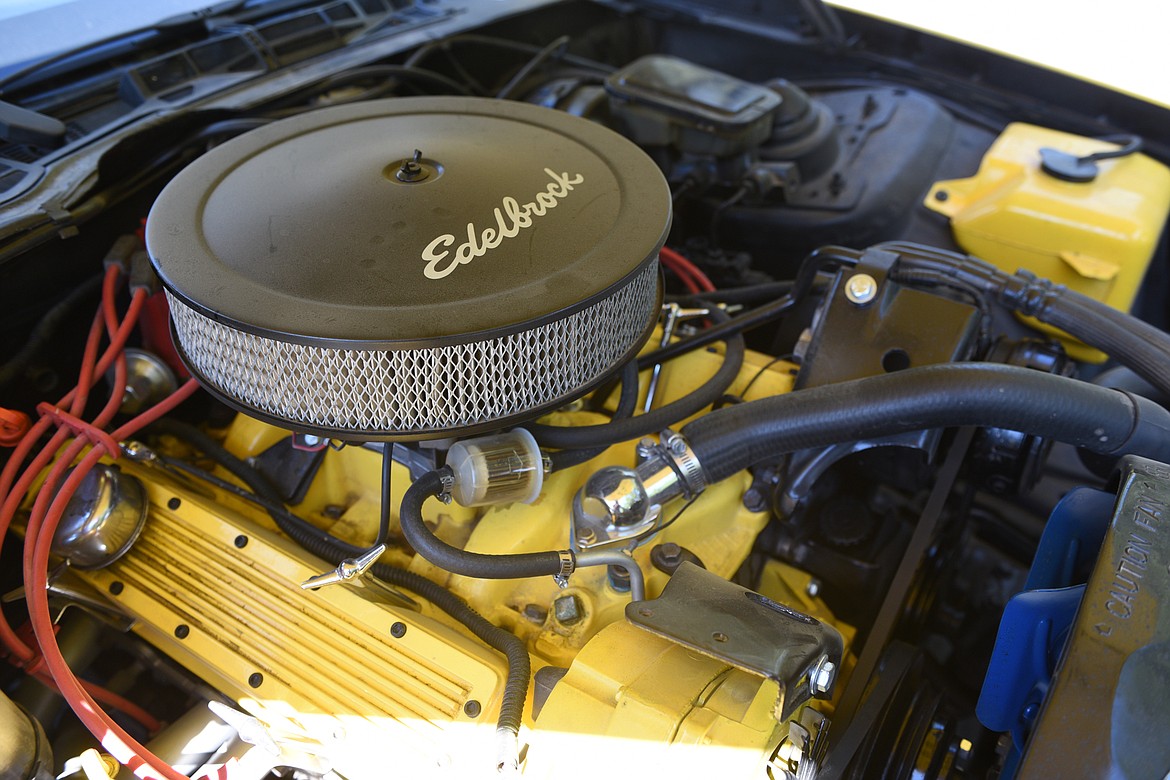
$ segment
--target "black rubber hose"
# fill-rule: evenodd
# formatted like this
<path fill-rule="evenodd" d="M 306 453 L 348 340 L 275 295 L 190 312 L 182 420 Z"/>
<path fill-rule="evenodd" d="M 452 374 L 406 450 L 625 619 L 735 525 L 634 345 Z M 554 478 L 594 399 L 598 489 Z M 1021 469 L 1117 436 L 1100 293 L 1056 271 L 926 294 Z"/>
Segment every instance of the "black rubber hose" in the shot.
<path fill-rule="evenodd" d="M 772 301 L 792 291 L 794 282 L 790 280 L 728 288 L 720 288 L 713 291 L 707 291 L 668 296 L 666 300 L 684 301 L 689 303 L 698 302 L 714 302 L 732 304 L 757 304 L 763 302 Z"/>
<path fill-rule="evenodd" d="M 48 309 L 34 327 L 22 348 L 0 367 L 0 388 L 16 379 L 37 354 L 46 346 L 67 318 L 70 312 L 80 303 L 95 296 L 100 289 L 105 274 L 99 274 L 85 280 L 61 300 Z"/>
<path fill-rule="evenodd" d="M 793 392 L 713 411 L 682 429 L 709 481 L 718 481 L 755 464 L 792 452 L 918 430 L 970 425 L 1003 428 L 1064 442 L 1109 455 L 1137 454 L 1161 460 L 1170 459 L 1170 413 L 1146 398 L 1028 369 L 984 363 L 957 363 L 909 369 L 894 373 Z"/>
<path fill-rule="evenodd" d="M 399 520 L 404 537 L 414 550 L 430 562 L 447 571 L 466 576 L 484 579 L 509 579 L 557 575 L 562 569 L 560 553 L 553 551 L 499 555 L 470 552 L 447 544 L 433 534 L 423 521 L 422 508 L 427 499 L 439 494 L 442 489 L 442 475 L 452 473 L 445 467 L 419 476 L 405 493 L 401 506 Z"/>
<path fill-rule="evenodd" d="M 1072 291 L 1062 289 L 1049 303 L 1037 318 L 1104 352 L 1128 367 L 1164 394 L 1170 394 L 1170 344 L 1166 344 L 1167 335 L 1139 320 Z"/>
<path fill-rule="evenodd" d="M 321 530 L 289 511 L 276 490 L 261 474 L 233 455 L 197 428 L 177 421 L 161 420 L 151 427 L 183 438 L 248 485 L 253 493 L 179 460 L 164 458 L 165 462 L 254 502 L 268 510 L 280 530 L 309 552 L 334 565 L 364 553 L 365 549 L 351 545 Z M 511 633 L 490 623 L 456 595 L 422 576 L 387 564 L 377 563 L 370 569 L 375 577 L 391 585 L 414 592 L 462 624 L 477 637 L 506 657 L 508 670 L 496 728 L 516 735 L 521 724 L 530 676 L 530 659 L 523 641 Z"/>
<path fill-rule="evenodd" d="M 645 414 L 604 424 L 587 426 L 555 426 L 532 424 L 525 427 L 541 445 L 562 449 L 580 449 L 606 447 L 621 442 L 657 433 L 715 403 L 738 376 L 743 361 L 745 349 L 742 336 L 736 333 L 727 337 L 724 358 L 719 370 L 700 387 L 683 397 Z M 715 308 L 711 313 L 712 319 L 726 323 L 727 315 Z M 644 367 L 638 360 L 638 368 Z"/>
<path fill-rule="evenodd" d="M 630 418 L 636 408 L 639 392 L 639 373 L 636 361 L 631 360 L 621 369 L 620 376 L 621 389 L 618 404 L 612 417 L 613 421 Z M 601 446 L 595 448 L 559 450 L 549 456 L 552 466 L 552 471 L 561 471 L 584 463 L 603 453 L 609 447 Z"/>
<path fill-rule="evenodd" d="M 1147 398 L 1170 410 L 1170 395 L 1164 394 L 1147 381 L 1139 376 L 1131 369 L 1122 365 L 1115 365 L 1092 377 L 1089 381 L 1096 385 L 1124 391 Z"/>
<path fill-rule="evenodd" d="M 393 465 L 392 449 L 394 444 L 384 443 L 382 447 L 381 497 L 378 534 L 375 544 L 388 544 L 390 534 L 392 509 L 391 492 Z"/>

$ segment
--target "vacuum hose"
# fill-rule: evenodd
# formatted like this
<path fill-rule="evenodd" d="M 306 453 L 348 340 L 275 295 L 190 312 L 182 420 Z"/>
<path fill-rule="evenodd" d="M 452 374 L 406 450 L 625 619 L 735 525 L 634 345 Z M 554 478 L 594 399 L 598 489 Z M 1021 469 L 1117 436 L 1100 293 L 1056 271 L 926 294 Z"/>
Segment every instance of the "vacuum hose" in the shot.
<path fill-rule="evenodd" d="M 558 552 L 552 551 L 503 555 L 474 553 L 450 545 L 435 536 L 423 522 L 422 507 L 426 500 L 442 492 L 442 476 L 451 472 L 446 468 L 426 473 L 415 480 L 407 490 L 402 501 L 399 519 L 403 536 L 415 551 L 428 561 L 447 571 L 466 576 L 487 579 L 509 579 L 557 575 L 562 569 L 562 559 Z"/>

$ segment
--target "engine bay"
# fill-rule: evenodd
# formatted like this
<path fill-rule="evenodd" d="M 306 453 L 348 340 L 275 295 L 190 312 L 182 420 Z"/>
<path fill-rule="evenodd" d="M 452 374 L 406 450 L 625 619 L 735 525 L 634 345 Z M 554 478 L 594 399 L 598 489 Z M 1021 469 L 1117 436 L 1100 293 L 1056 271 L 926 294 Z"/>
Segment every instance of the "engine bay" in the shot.
<path fill-rule="evenodd" d="M 593 777 L 622 770 L 742 778 L 1166 777 L 1170 772 L 1170 574 L 1166 524 L 1170 463 L 1170 141 L 1165 109 L 1033 67 L 815 3 L 723 7 L 715 3 L 518 2 L 501 4 L 340 0 L 223 8 L 165 25 L 148 44 L 0 75 L 4 141 L 0 148 L 0 587 L 0 777 L 166 778 Z"/>

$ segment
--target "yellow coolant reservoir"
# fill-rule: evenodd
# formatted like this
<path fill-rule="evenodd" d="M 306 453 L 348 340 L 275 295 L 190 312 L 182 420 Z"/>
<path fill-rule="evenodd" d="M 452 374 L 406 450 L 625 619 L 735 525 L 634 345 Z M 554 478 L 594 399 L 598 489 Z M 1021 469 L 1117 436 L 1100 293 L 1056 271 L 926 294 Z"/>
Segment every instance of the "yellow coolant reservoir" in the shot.
<path fill-rule="evenodd" d="M 1010 124 L 988 150 L 975 177 L 936 182 L 925 200 L 925 206 L 950 217 L 955 238 L 963 249 L 1012 273 L 1022 268 L 1125 311 L 1129 310 L 1154 251 L 1170 209 L 1170 169 L 1139 152 L 1096 162 L 1096 175 L 1087 181 L 1068 181 L 1044 170 L 1041 163 L 1041 149 L 1051 149 L 1078 157 L 1118 149 L 1120 145 L 1021 123 Z M 1032 325 L 1060 336 L 1071 356 L 1098 363 L 1106 356 L 1057 331 L 1028 319 Z"/>

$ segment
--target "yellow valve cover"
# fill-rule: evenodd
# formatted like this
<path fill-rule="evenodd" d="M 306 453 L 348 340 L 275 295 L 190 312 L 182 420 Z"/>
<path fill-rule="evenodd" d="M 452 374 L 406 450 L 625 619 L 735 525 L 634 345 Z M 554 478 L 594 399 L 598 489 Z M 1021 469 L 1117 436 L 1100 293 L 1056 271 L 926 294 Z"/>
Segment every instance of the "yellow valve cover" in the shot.
<path fill-rule="evenodd" d="M 1025 269 L 1125 312 L 1130 308 L 1154 251 L 1170 205 L 1170 170 L 1142 153 L 1098 161 L 1098 176 L 1086 184 L 1064 181 L 1041 170 L 1040 150 L 1047 147 L 1079 156 L 1116 148 L 1115 144 L 1022 123 L 1010 124 L 986 153 L 975 177 L 936 182 L 924 202 L 928 208 L 950 217 L 955 239 L 964 250 L 1010 272 Z M 1098 363 L 1106 356 L 1055 330 L 1029 320 L 1030 324 L 1061 336 L 1071 356 Z"/>
<path fill-rule="evenodd" d="M 78 576 L 109 596 L 134 622 L 135 632 L 233 700 L 286 750 L 295 745 L 296 760 L 329 755 L 336 771 L 349 778 L 384 778 L 387 745 L 393 745 L 395 766 L 407 777 L 471 773 L 494 762 L 494 721 L 486 714 L 497 710 L 505 676 L 503 658 L 480 641 L 428 614 L 395 604 L 392 596 L 375 588 L 331 587 L 308 593 L 298 583 L 322 570 L 323 564 L 286 539 L 188 485 L 156 469 L 122 463 L 123 469 L 144 479 L 152 505 L 148 522 L 131 552 L 104 569 L 78 572 Z"/>

